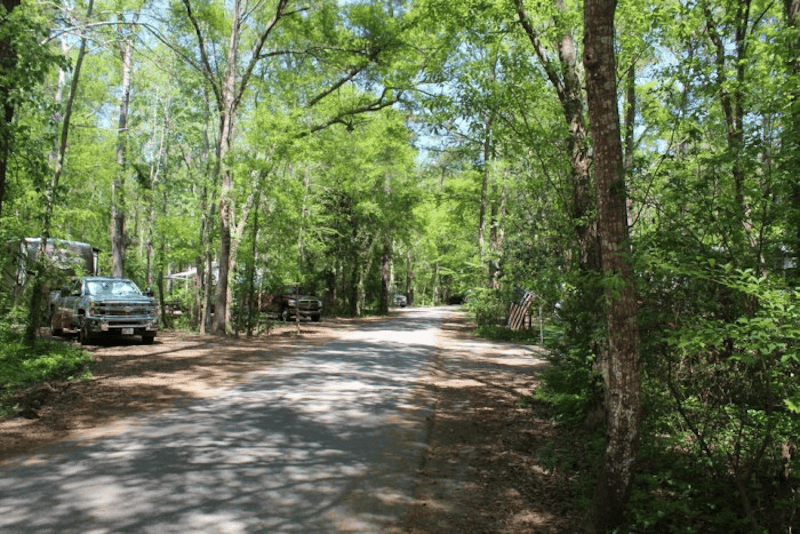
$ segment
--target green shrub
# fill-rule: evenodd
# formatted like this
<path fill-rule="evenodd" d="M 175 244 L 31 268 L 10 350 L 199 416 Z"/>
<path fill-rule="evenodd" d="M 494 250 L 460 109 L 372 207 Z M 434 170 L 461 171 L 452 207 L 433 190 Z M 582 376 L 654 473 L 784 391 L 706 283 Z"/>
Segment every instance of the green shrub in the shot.
<path fill-rule="evenodd" d="M 499 291 L 486 288 L 478 288 L 470 292 L 469 298 L 465 306 L 466 311 L 470 314 L 479 328 L 484 327 L 496 327 L 505 323 L 510 300 L 502 297 Z"/>
<path fill-rule="evenodd" d="M 787 532 L 797 527 L 795 497 L 800 489 L 799 462 L 781 450 L 795 442 L 800 429 L 795 403 L 800 395 L 800 307 L 793 293 L 751 272 L 703 261 L 664 272 L 651 280 L 665 280 L 659 289 L 651 282 L 641 315 L 644 335 L 642 339 L 643 397 L 645 408 L 640 476 L 633 494 L 631 513 L 632 525 L 637 532 Z"/>
<path fill-rule="evenodd" d="M 475 334 L 483 338 L 499 341 L 505 341 L 526 344 L 538 344 L 540 340 L 539 332 L 538 328 L 534 329 L 513 330 L 506 326 L 493 326 L 486 325 L 475 328 Z"/>
<path fill-rule="evenodd" d="M 24 343 L 22 335 L 5 327 L 0 327 L 0 413 L 8 413 L 14 409 L 10 405 L 15 395 L 15 391 L 28 385 L 49 380 L 69 380 L 85 378 L 89 375 L 85 365 L 93 361 L 91 354 L 73 346 L 62 343 L 38 339 L 32 347 Z"/>
<path fill-rule="evenodd" d="M 604 345 L 605 331 L 604 316 L 598 313 L 600 292 L 599 285 L 587 278 L 578 284 L 579 288 L 566 292 L 555 320 L 548 326 L 545 345 L 548 350 L 547 359 L 551 365 L 549 369 L 543 376 L 543 385 L 537 392 L 538 397 L 552 405 L 556 414 L 556 419 L 573 427 L 584 422 L 589 414 L 601 402 L 602 380 L 595 367 L 596 357 Z"/>

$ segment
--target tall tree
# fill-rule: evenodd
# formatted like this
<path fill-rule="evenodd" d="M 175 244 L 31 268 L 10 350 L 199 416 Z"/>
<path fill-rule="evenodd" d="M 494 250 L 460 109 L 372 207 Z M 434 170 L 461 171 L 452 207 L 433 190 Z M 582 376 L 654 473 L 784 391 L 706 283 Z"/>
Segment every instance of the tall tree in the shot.
<path fill-rule="evenodd" d="M 707 33 L 712 45 L 714 65 L 714 78 L 712 82 L 716 87 L 725 121 L 727 148 L 731 162 L 731 173 L 733 180 L 734 216 L 740 220 L 743 233 L 754 248 L 758 245 L 758 237 L 754 232 L 745 190 L 746 186 L 745 179 L 747 170 L 745 162 L 745 102 L 746 78 L 749 49 L 752 0 L 737 0 L 723 11 L 727 23 L 723 25 L 717 18 L 715 11 L 719 9 L 706 1 L 703 5 Z M 733 55 L 729 48 L 733 47 Z"/>
<path fill-rule="evenodd" d="M 22 155 L 26 148 L 25 136 L 32 133 L 27 129 L 19 127 L 20 110 L 33 101 L 39 110 L 45 108 L 49 103 L 42 100 L 43 92 L 35 90 L 44 80 L 52 67 L 64 63 L 63 58 L 49 50 L 50 42 L 47 38 L 48 30 L 46 12 L 49 8 L 36 5 L 27 5 L 18 0 L 3 0 L 0 6 L 0 216 L 7 199 L 9 174 L 16 169 L 21 169 L 34 164 L 28 157 Z"/>
<path fill-rule="evenodd" d="M 118 14 L 117 43 L 121 69 L 120 94 L 116 155 L 116 167 L 111 190 L 111 230 L 112 276 L 123 278 L 126 242 L 125 229 L 126 213 L 126 196 L 125 187 L 129 166 L 128 160 L 129 118 L 131 96 L 133 39 L 130 29 L 135 27 L 139 16 L 138 10 L 134 15 L 131 23 L 126 22 L 122 14 Z"/>
<path fill-rule="evenodd" d="M 791 230 L 787 231 L 787 239 L 792 250 L 795 261 L 794 277 L 800 279 L 800 181 L 795 179 L 797 170 L 800 165 L 800 90 L 797 85 L 800 78 L 800 0 L 784 0 L 784 15 L 787 27 L 787 57 L 786 61 L 788 96 L 789 105 L 786 109 L 787 115 L 787 126 L 784 134 L 783 143 L 786 154 L 783 167 L 786 175 L 790 180 L 789 193 L 789 215 L 788 220 Z"/>
<path fill-rule="evenodd" d="M 40 252 L 38 256 L 40 263 L 44 260 L 48 241 L 51 237 L 53 213 L 55 209 L 66 155 L 71 118 L 84 58 L 86 54 L 87 42 L 87 37 L 84 30 L 82 34 L 80 47 L 73 70 L 73 74 L 70 84 L 70 90 L 64 105 L 63 114 L 58 144 L 54 147 L 54 151 L 51 155 L 52 168 L 53 173 L 48 190 L 44 200 L 44 213 L 41 232 L 42 238 Z M 40 325 L 42 300 L 45 282 L 44 277 L 37 277 L 34 282 L 31 299 L 26 336 L 28 342 L 32 343 Z M 87 8 L 87 20 L 92 16 L 94 1 L 89 0 Z M 56 107 L 61 104 L 59 97 L 56 102 Z"/>
<path fill-rule="evenodd" d="M 228 318 L 229 280 L 234 206 L 233 173 L 226 160 L 234 141 L 236 116 L 249 83 L 255 69 L 264 58 L 270 56 L 264 50 L 268 40 L 283 18 L 298 14 L 302 9 L 292 10 L 290 0 L 277 0 L 268 12 L 268 18 L 249 43 L 250 49 L 246 51 L 240 50 L 243 34 L 247 29 L 250 10 L 239 0 L 233 2 L 227 29 L 214 25 L 219 23 L 208 10 L 197 10 L 192 0 L 183 0 L 183 11 L 196 40 L 197 54 L 185 53 L 184 58 L 198 70 L 211 88 L 218 120 L 217 145 L 212 175 L 219 185 L 219 269 L 213 322 L 211 328 L 213 333 L 228 334 Z M 214 38 L 225 33 L 229 34 L 223 57 L 215 57 L 216 44 Z M 248 55 L 243 66 L 240 62 L 243 56 Z"/>
<path fill-rule="evenodd" d="M 3 11 L 0 15 L 0 29 L 2 33 L 0 37 L 0 73 L 3 77 L 0 81 L 0 101 L 2 101 L 2 113 L 0 113 L 0 150 L 0 215 L 2 215 L 2 209 L 5 193 L 9 161 L 11 154 L 11 141 L 13 137 L 10 131 L 15 111 L 15 105 L 11 95 L 13 78 L 9 75 L 17 68 L 17 52 L 13 40 L 13 35 L 10 29 L 10 17 L 14 10 L 20 6 L 20 0 L 3 0 Z"/>
<path fill-rule="evenodd" d="M 606 449 L 603 457 L 595 496 L 593 520 L 595 532 L 607 532 L 621 524 L 631 491 L 638 449 L 641 410 L 640 387 L 639 336 L 636 322 L 637 304 L 634 289 L 634 280 L 629 256 L 626 188 L 617 97 L 614 23 L 616 0 L 586 0 L 584 6 L 584 64 L 586 71 L 587 101 L 595 152 L 594 158 L 596 186 L 598 191 L 602 265 L 608 289 L 606 293 L 608 340 L 608 356 L 602 369 L 605 386 L 607 417 Z"/>
<path fill-rule="evenodd" d="M 573 35 L 575 29 L 571 24 L 570 10 L 563 0 L 554 0 L 553 19 L 558 37 L 552 47 L 556 50 L 554 58 L 546 43 L 535 27 L 525 8 L 524 0 L 514 0 L 519 22 L 528 38 L 536 56 L 548 79 L 556 92 L 562 107 L 563 116 L 568 128 L 567 145 L 571 168 L 572 201 L 570 205 L 570 215 L 574 223 L 580 247 L 580 267 L 584 272 L 591 273 L 599 271 L 601 263 L 595 211 L 596 207 L 596 194 L 592 183 L 590 150 L 591 146 L 585 119 L 586 105 L 583 94 L 580 70 L 578 66 L 578 48 Z"/>

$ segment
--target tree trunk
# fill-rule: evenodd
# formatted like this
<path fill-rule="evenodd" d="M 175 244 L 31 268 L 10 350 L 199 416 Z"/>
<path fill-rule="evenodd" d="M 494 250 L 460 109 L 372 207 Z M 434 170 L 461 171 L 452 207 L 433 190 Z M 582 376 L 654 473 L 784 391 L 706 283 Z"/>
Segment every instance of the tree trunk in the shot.
<path fill-rule="evenodd" d="M 241 2 L 237 0 L 234 3 L 233 25 L 228 50 L 226 71 L 224 77 L 219 113 L 219 142 L 216 157 L 214 175 L 221 178 L 219 213 L 220 226 L 219 275 L 216 293 L 214 315 L 211 332 L 218 335 L 225 335 L 229 333 L 228 319 L 229 283 L 231 252 L 231 230 L 233 223 L 233 179 L 232 170 L 226 167 L 225 161 L 232 143 L 236 102 L 236 81 L 239 34 L 241 18 Z"/>
<path fill-rule="evenodd" d="M 16 108 L 9 97 L 12 88 L 0 85 L 0 101 L 2 101 L 2 112 L 0 112 L 0 145 L 0 215 L 2 215 L 2 207 L 5 195 L 8 166 L 12 149 L 12 139 L 11 130 Z M 9 39 L 0 41 L 0 71 L 11 71 L 17 65 L 17 53 Z M 20 5 L 20 0 L 3 0 L 3 5 L 7 14 L 11 14 L 14 9 Z"/>
<path fill-rule="evenodd" d="M 787 176 L 795 176 L 796 171 L 800 166 L 800 90 L 797 83 L 793 84 L 794 90 L 787 96 L 790 104 L 787 108 L 788 116 L 788 125 L 782 138 L 782 144 L 787 153 L 785 168 Z M 787 26 L 794 32 L 794 37 L 789 42 L 791 43 L 787 63 L 788 76 L 795 80 L 800 80 L 800 23 L 798 19 L 800 12 L 800 0 L 784 0 L 784 14 Z M 791 187 L 790 197 L 789 224 L 795 231 L 789 238 L 796 265 L 793 270 L 792 274 L 796 280 L 800 279 L 800 218 L 800 182 L 795 180 Z"/>
<path fill-rule="evenodd" d="M 625 79 L 625 84 L 624 125 L 623 130 L 624 134 L 624 171 L 628 176 L 633 168 L 634 162 L 635 138 L 635 125 L 637 103 L 636 90 L 636 61 L 634 57 L 626 70 Z M 631 202 L 628 200 L 628 224 L 631 228 L 635 219 Z"/>
<path fill-rule="evenodd" d="M 237 219 L 235 205 L 232 200 L 230 203 L 229 225 L 230 231 L 228 259 L 228 272 L 232 274 L 236 272 L 238 265 L 238 250 L 246 225 L 251 210 L 255 202 L 256 194 L 260 192 L 260 185 L 256 184 L 250 191 L 248 198 L 241 213 L 238 223 L 234 225 Z M 227 285 L 227 291 L 225 297 L 226 301 L 225 308 L 226 312 L 225 325 L 226 323 L 225 333 L 228 334 L 233 332 L 231 324 L 232 311 L 233 307 L 233 292 L 234 286 L 229 282 Z"/>
<path fill-rule="evenodd" d="M 500 280 L 502 276 L 502 265 L 500 260 L 503 256 L 503 252 L 505 237 L 505 231 L 504 224 L 508 194 L 508 183 L 505 169 L 502 174 L 502 182 L 500 185 L 495 178 L 492 185 L 492 195 L 497 201 L 493 202 L 490 217 L 491 217 L 490 236 L 490 246 L 491 256 L 489 265 L 490 287 L 496 290 L 500 288 Z"/>
<path fill-rule="evenodd" d="M 381 262 L 381 289 L 378 313 L 383 315 L 388 314 L 389 310 L 390 297 L 389 294 L 392 287 L 392 239 L 389 228 L 389 223 L 385 221 L 385 226 L 383 238 L 383 246 Z M 389 204 L 392 192 L 391 187 L 391 174 L 387 172 L 384 176 L 384 193 L 387 204 Z"/>
<path fill-rule="evenodd" d="M 384 237 L 381 266 L 381 293 L 378 313 L 383 315 L 388 314 L 390 300 L 389 295 L 391 287 L 391 271 L 392 253 L 391 238 L 387 233 Z"/>
<path fill-rule="evenodd" d="M 158 263 L 159 281 L 163 278 L 165 236 L 162 232 L 159 238 L 159 253 L 160 261 L 156 261 L 156 249 L 155 241 L 157 212 L 166 213 L 168 194 L 167 188 L 160 188 L 162 163 L 169 161 L 168 146 L 165 139 L 170 117 L 167 116 L 165 125 L 159 135 L 154 121 L 152 139 L 158 138 L 158 149 L 156 159 L 150 166 L 150 205 L 146 235 L 146 245 L 145 252 L 147 268 L 146 272 L 147 286 L 153 287 L 154 280 L 155 263 Z M 159 189 L 164 189 L 160 199 L 161 204 L 159 208 Z M 170 106 L 166 106 L 167 111 Z M 161 297 L 163 302 L 163 293 Z"/>
<path fill-rule="evenodd" d="M 131 66 L 132 42 L 130 38 L 123 35 L 124 20 L 120 17 L 118 30 L 118 44 L 122 68 L 121 95 L 118 128 L 116 171 L 115 177 L 112 183 L 111 232 L 112 276 L 119 277 L 124 276 L 124 260 L 126 243 L 125 234 L 125 220 L 126 216 L 125 201 L 125 189 L 126 175 L 128 171 L 127 156 L 128 132 L 128 121 L 131 86 Z"/>
<path fill-rule="evenodd" d="M 488 264 L 487 226 L 489 225 L 489 196 L 490 164 L 493 160 L 493 152 L 491 140 L 491 136 L 493 117 L 489 117 L 484 125 L 486 129 L 485 136 L 483 142 L 483 165 L 481 171 L 481 186 L 479 202 L 478 240 L 480 260 L 482 264 Z"/>
<path fill-rule="evenodd" d="M 574 224 L 580 251 L 579 266 L 583 273 L 599 273 L 601 261 L 596 219 L 594 212 L 596 205 L 596 192 L 593 187 L 590 164 L 588 133 L 584 118 L 584 103 L 575 42 L 571 32 L 573 28 L 568 23 L 562 30 L 561 38 L 557 44 L 558 52 L 558 65 L 550 56 L 539 35 L 533 27 L 526 13 L 523 0 L 515 0 L 519 20 L 549 81 L 556 91 L 568 129 L 567 142 L 571 168 L 572 203 L 570 216 Z M 562 0 L 556 0 L 557 13 L 566 14 L 567 8 Z M 556 21 L 557 25 L 566 23 L 563 21 Z"/>
<path fill-rule="evenodd" d="M 615 0 L 586 0 L 584 7 L 584 63 L 586 71 L 587 102 L 594 140 L 595 179 L 598 193 L 602 267 L 606 277 L 614 280 L 607 291 L 608 357 L 602 370 L 606 388 L 607 424 L 606 446 L 595 495 L 593 521 L 595 532 L 607 532 L 622 524 L 632 485 L 639 440 L 639 429 L 641 413 L 640 390 L 639 334 L 636 322 L 637 304 L 634 292 L 632 269 L 627 259 L 628 249 L 626 242 L 628 235 L 625 182 L 617 100 L 614 31 Z"/>
<path fill-rule="evenodd" d="M 248 269 L 248 298 L 244 300 L 248 304 L 246 308 L 247 316 L 247 324 L 246 333 L 247 337 L 252 337 L 253 333 L 253 327 L 257 322 L 260 315 L 260 288 L 257 287 L 256 280 L 257 271 L 256 267 L 258 234 L 260 229 L 259 211 L 258 207 L 261 201 L 260 189 L 256 194 L 253 226 L 250 246 L 251 258 L 251 263 Z"/>
<path fill-rule="evenodd" d="M 745 197 L 745 185 L 746 171 L 744 159 L 745 138 L 744 127 L 745 110 L 744 105 L 746 97 L 742 88 L 745 86 L 748 49 L 751 0 L 740 0 L 736 5 L 736 13 L 733 22 L 735 29 L 734 36 L 720 34 L 711 8 L 706 5 L 705 10 L 707 32 L 715 48 L 716 85 L 727 127 L 726 134 L 728 149 L 732 162 L 732 174 L 737 215 L 741 220 L 742 228 L 749 244 L 754 248 L 759 247 L 758 236 L 753 233 L 753 221 Z M 732 69 L 735 73 L 735 80 L 729 79 L 728 71 L 732 68 L 729 62 L 733 63 Z M 735 53 L 731 62 L 731 43 L 734 47 Z"/>
<path fill-rule="evenodd" d="M 221 195 L 219 207 L 220 233 L 220 241 L 218 259 L 218 276 L 214 304 L 214 312 L 211 327 L 211 333 L 218 335 L 225 335 L 229 333 L 228 317 L 229 313 L 227 308 L 231 252 L 231 201 L 232 177 L 230 171 L 222 172 L 222 180 Z M 220 159 L 225 156 L 219 155 Z"/>
<path fill-rule="evenodd" d="M 352 249 L 351 257 L 352 261 L 348 268 L 351 268 L 349 285 L 347 289 L 348 299 L 348 311 L 349 315 L 355 317 L 360 315 L 359 300 L 359 274 L 361 270 L 361 255 L 356 244 L 358 235 L 357 229 L 357 225 L 353 224 L 351 245 Z"/>
<path fill-rule="evenodd" d="M 70 88 L 70 92 L 65 106 L 59 141 L 51 158 L 54 168 L 50 187 L 45 199 L 46 203 L 43 223 L 41 249 L 37 257 L 39 265 L 37 269 L 41 275 L 34 280 L 25 341 L 32 345 L 39 327 L 42 314 L 41 306 L 44 299 L 45 284 L 43 268 L 43 261 L 47 244 L 51 236 L 52 217 L 55 206 L 56 198 L 66 152 L 71 116 L 83 61 L 86 53 L 87 39 L 84 33 L 81 39 L 81 43 L 73 72 Z M 93 0 L 89 0 L 87 11 L 87 19 L 91 17 L 93 9 Z M 0 152 L 2 151 L 7 139 L 0 139 Z M 4 179 L 5 173 L 5 168 L 0 168 L 0 179 Z M 0 167 L 6 163 L 2 160 L 5 156 L 0 153 Z M 56 106 L 60 104 L 60 97 L 57 97 Z M 0 205 L 2 200 L 2 195 L 0 191 Z M 4 61 L 4 57 L 0 57 L 0 62 Z M 4 91 L 0 89 L 0 97 Z"/>
<path fill-rule="evenodd" d="M 203 184 L 200 196 L 200 210 L 201 214 L 200 227 L 200 242 L 203 253 L 196 255 L 195 262 L 197 276 L 195 281 L 196 287 L 195 295 L 196 295 L 195 305 L 198 330 L 201 334 L 207 333 L 210 324 L 213 282 L 211 244 L 211 221 L 213 217 L 213 202 L 208 201 L 208 187 Z"/>
<path fill-rule="evenodd" d="M 414 272 L 413 267 L 414 264 L 413 259 L 413 248 L 408 246 L 406 258 L 406 272 L 405 289 L 408 306 L 413 306 L 415 297 L 413 287 Z"/>
<path fill-rule="evenodd" d="M 514 0 L 518 18 L 530 42 L 537 58 L 559 99 L 567 131 L 565 140 L 570 164 L 570 176 L 567 186 L 572 195 L 567 209 L 572 225 L 578 249 L 578 272 L 575 278 L 576 296 L 582 309 L 588 310 L 595 321 L 601 323 L 604 319 L 602 305 L 602 290 L 598 281 L 601 271 L 600 239 L 598 234 L 597 207 L 597 195 L 591 171 L 591 145 L 584 112 L 586 107 L 575 39 L 572 34 L 574 27 L 569 10 L 563 0 L 553 0 L 555 7 L 553 24 L 560 32 L 560 37 L 553 47 L 557 49 L 557 58 L 553 58 L 526 14 L 523 0 Z M 580 343 L 591 344 L 591 332 L 595 329 L 595 324 L 586 324 L 573 335 Z M 595 365 L 604 365 L 605 348 L 587 346 L 584 348 L 597 354 Z"/>

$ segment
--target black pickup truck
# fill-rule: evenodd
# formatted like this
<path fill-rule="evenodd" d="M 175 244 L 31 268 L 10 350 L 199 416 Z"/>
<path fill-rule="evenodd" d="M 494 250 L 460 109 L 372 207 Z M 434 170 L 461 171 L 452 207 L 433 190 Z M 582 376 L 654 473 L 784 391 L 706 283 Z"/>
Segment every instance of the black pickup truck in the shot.
<path fill-rule="evenodd" d="M 132 280 L 125 278 L 95 277 L 81 277 L 62 289 L 50 293 L 50 320 L 51 330 L 54 335 L 61 335 L 77 331 L 81 344 L 88 344 L 94 339 L 104 335 L 139 335 L 144 344 L 152 344 L 158 330 L 158 320 L 156 303 L 152 296 L 144 294 Z"/>
<path fill-rule="evenodd" d="M 298 286 L 284 286 L 278 293 L 271 296 L 269 300 L 270 307 L 279 318 L 285 321 L 295 318 L 307 317 L 316 322 L 320 321 L 323 309 L 323 303 L 319 298 L 308 293 L 302 288 Z"/>

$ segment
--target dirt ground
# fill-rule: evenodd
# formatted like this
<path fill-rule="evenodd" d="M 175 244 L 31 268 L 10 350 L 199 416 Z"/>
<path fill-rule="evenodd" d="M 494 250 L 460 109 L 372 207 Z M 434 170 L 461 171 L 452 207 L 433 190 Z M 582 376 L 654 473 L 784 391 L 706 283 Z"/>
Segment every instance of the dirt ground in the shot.
<path fill-rule="evenodd" d="M 537 373 L 542 371 L 541 364 L 532 366 L 530 360 L 510 356 L 519 354 L 519 347 L 477 349 L 478 344 L 463 345 L 473 340 L 466 318 L 455 313 L 446 323 L 436 364 L 428 383 L 436 403 L 430 427 L 429 447 L 403 531 L 409 534 L 474 533 L 522 534 L 582 532 L 585 514 L 573 484 L 580 471 L 591 468 L 573 459 L 581 457 L 582 441 L 551 422 L 545 407 L 528 399 L 538 384 Z M 161 333 L 153 346 L 141 346 L 137 339 L 90 347 L 98 361 L 90 367 L 94 379 L 78 382 L 52 382 L 41 385 L 20 396 L 21 416 L 0 418 L 0 465 L 19 454 L 64 440 L 89 438 L 123 418 L 168 407 L 178 400 L 213 396 L 238 381 L 246 379 L 248 372 L 276 363 L 300 347 L 324 343 L 372 319 L 327 319 L 320 323 L 302 322 L 299 333 L 296 325 L 275 327 L 266 335 L 251 338 L 227 339 L 174 332 Z"/>

